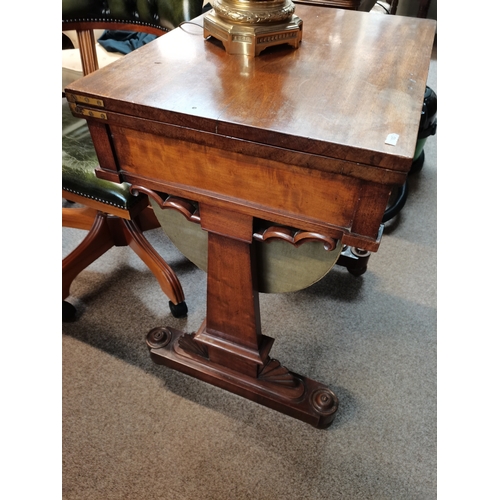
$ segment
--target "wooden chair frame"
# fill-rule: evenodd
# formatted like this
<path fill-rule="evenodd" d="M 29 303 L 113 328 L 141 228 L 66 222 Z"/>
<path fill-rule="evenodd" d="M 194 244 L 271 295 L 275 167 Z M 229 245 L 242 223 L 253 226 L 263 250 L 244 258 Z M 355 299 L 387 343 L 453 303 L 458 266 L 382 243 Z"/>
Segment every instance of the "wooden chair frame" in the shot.
<path fill-rule="evenodd" d="M 64 300 L 70 295 L 70 288 L 73 280 L 85 269 L 113 246 L 129 246 L 142 260 L 152 272 L 158 281 L 164 293 L 168 296 L 170 309 L 173 315 L 177 317 L 184 316 L 187 312 L 183 289 L 175 273 L 144 236 L 143 232 L 161 227 L 146 197 L 142 198 L 131 210 L 122 209 L 63 189 L 63 199 L 83 205 L 83 208 L 62 208 L 62 226 L 88 230 L 88 234 L 75 250 L 62 260 L 62 274 L 63 320 L 72 320 L 77 310 Z M 77 33 L 83 72 L 86 75 L 98 69 L 98 63 L 94 30 L 99 29 L 139 31 L 156 35 L 163 35 L 167 30 L 153 25 L 104 21 L 88 22 L 63 22 L 63 30 L 75 30 Z"/>

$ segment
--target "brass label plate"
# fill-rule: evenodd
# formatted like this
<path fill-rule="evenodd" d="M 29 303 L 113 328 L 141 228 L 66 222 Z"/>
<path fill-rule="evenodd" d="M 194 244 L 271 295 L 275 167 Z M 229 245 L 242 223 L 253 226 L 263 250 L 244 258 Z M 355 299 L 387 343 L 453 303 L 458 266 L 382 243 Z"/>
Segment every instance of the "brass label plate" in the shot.
<path fill-rule="evenodd" d="M 90 97 L 73 94 L 68 93 L 66 96 L 68 101 L 74 103 L 86 104 L 86 105 L 99 107 L 102 108 L 104 107 L 104 102 L 100 99 L 92 98 Z"/>
<path fill-rule="evenodd" d="M 107 120 L 107 115 L 105 112 L 93 109 L 90 109 L 84 108 L 72 102 L 70 102 L 70 107 L 73 113 L 74 114 L 81 115 L 87 117 L 98 118 L 103 120 Z"/>

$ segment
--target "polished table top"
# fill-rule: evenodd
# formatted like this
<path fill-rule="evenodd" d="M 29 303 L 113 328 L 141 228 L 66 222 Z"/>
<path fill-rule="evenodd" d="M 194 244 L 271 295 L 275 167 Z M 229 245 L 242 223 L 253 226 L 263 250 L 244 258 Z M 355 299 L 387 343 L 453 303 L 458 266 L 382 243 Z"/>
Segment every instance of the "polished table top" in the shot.
<path fill-rule="evenodd" d="M 322 428 L 331 423 L 338 406 L 337 398 L 325 385 L 289 371 L 268 355 L 274 340 L 261 333 L 254 241 L 267 233 L 254 233 L 262 220 L 274 224 L 270 238 L 284 239 L 295 246 L 318 239 L 328 251 L 343 244 L 375 251 L 380 243 L 380 224 L 392 188 L 405 182 L 414 154 L 435 28 L 435 21 L 297 5 L 296 14 L 303 19 L 303 41 L 297 50 L 284 45 L 267 49 L 257 57 L 227 54 L 218 40 L 202 39 L 201 18 L 154 41 L 122 59 L 70 85 L 66 92 L 75 114 L 87 118 L 100 164 L 98 175 L 115 181 L 128 180 L 136 190 L 149 193 L 162 209 L 179 209 L 191 223 L 199 223 L 208 236 L 207 319 L 195 335 L 167 329 L 155 330 L 148 338 L 152 359 Z M 198 212 L 183 209 L 195 200 Z"/>
<path fill-rule="evenodd" d="M 202 38 L 202 30 L 193 25 L 186 25 L 162 37 L 113 64 L 70 86 L 79 92 L 103 97 L 106 109 L 231 137 L 398 170 L 407 171 L 413 157 L 435 28 L 435 21 L 308 6 L 296 5 L 296 12 L 304 21 L 303 40 L 298 50 L 285 46 L 267 50 L 259 57 L 227 55 L 216 40 Z M 386 138 L 391 132 L 400 135 L 395 146 L 385 144 Z M 201 18 L 193 21 L 201 24 Z"/>

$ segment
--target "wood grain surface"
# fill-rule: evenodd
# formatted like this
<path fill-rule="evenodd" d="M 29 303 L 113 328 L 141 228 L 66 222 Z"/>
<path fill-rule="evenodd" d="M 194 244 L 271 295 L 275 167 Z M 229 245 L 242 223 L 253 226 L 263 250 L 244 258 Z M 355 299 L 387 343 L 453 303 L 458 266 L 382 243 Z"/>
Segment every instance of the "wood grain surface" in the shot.
<path fill-rule="evenodd" d="M 92 75 L 71 85 L 69 91 L 102 97 L 108 110 L 191 129 L 277 147 L 402 171 L 409 170 L 413 158 L 436 21 L 397 16 L 388 16 L 337 9 L 297 5 L 296 12 L 304 21 L 303 42 L 298 50 L 285 46 L 267 49 L 258 57 L 227 55 L 221 44 L 213 39 L 203 40 L 201 28 L 193 24 L 186 24 Z M 396 146 L 384 144 L 390 133 L 399 134 Z M 202 18 L 192 20 L 201 26 Z"/>

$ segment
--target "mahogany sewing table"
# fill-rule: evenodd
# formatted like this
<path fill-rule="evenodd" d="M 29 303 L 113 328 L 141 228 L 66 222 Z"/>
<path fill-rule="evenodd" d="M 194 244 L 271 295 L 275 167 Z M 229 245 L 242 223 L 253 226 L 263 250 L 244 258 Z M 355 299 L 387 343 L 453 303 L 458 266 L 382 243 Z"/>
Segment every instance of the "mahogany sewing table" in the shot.
<path fill-rule="evenodd" d="M 381 240 L 381 221 L 392 189 L 405 181 L 413 159 L 435 31 L 435 21 L 296 4 L 296 13 L 303 21 L 303 37 L 299 49 L 284 45 L 268 49 L 257 57 L 227 54 L 219 41 L 203 38 L 202 29 L 190 23 L 165 35 L 112 64 L 68 86 L 67 99 L 73 103 L 73 114 L 87 118 L 100 163 L 98 176 L 119 182 L 127 180 L 135 191 L 147 193 L 164 208 L 177 210 L 208 233 L 207 316 L 197 333 L 185 333 L 165 327 L 152 330 L 147 337 L 151 359 L 321 428 L 331 424 L 338 406 L 337 396 L 325 385 L 292 372 L 268 355 L 274 340 L 261 332 L 254 254 L 254 239 L 280 238 L 294 245 L 320 240 L 327 251 L 341 244 L 376 252 Z M 265 220 L 265 231 L 257 231 Z M 201 17 L 192 22 L 203 24 Z"/>

